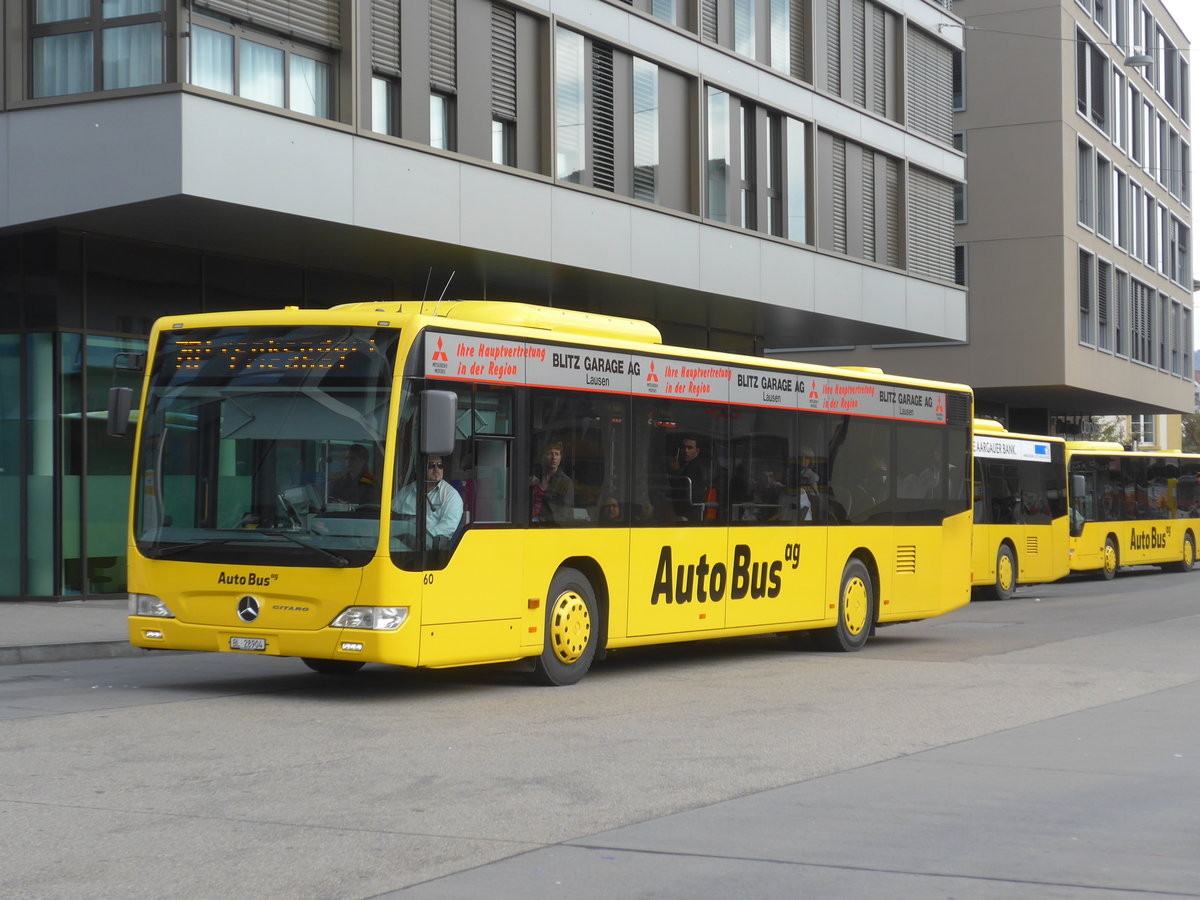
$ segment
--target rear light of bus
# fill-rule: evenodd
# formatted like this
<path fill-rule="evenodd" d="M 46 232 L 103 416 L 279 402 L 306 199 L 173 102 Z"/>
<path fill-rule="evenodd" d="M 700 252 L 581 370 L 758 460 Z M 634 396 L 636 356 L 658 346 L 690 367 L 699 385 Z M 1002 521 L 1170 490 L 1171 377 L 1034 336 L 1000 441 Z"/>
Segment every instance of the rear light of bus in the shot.
<path fill-rule="evenodd" d="M 400 628 L 408 618 L 408 607 L 388 607 L 354 606 L 342 611 L 331 623 L 332 627 L 352 628 L 381 631 L 394 631 Z"/>
<path fill-rule="evenodd" d="M 129 598 L 129 616 L 145 616 L 169 618 L 175 618 L 174 614 L 159 597 L 151 595 L 130 593 Z"/>

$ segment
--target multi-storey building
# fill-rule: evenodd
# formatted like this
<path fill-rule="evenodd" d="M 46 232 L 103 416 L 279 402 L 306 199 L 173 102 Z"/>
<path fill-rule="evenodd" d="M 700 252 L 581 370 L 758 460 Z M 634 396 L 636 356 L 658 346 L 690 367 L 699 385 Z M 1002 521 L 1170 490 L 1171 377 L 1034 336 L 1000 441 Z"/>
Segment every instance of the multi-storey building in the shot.
<path fill-rule="evenodd" d="M 170 313 L 290 304 L 323 306 L 363 298 L 482 297 L 523 300 L 653 319 L 671 342 L 760 353 L 769 334 L 787 344 L 964 340 L 966 292 L 954 282 L 952 204 L 965 164 L 951 137 L 952 62 L 962 34 L 947 0 L 107 0 L 4 0 L 0 52 L 0 509 L 0 598 L 110 593 L 122 590 L 129 444 L 107 437 L 99 419 L 116 352 L 141 349 L 152 319 Z"/>
<path fill-rule="evenodd" d="M 969 285 L 969 338 L 958 347 L 922 347 L 859 343 L 852 352 L 816 354 L 823 361 L 849 361 L 965 381 L 977 387 L 977 407 L 1021 431 L 1074 433 L 1095 414 L 1181 412 L 1191 409 L 1192 293 L 1189 60 L 1187 39 L 1159 0 L 958 0 L 953 9 L 966 21 L 961 93 L 956 93 L 955 140 L 967 153 L 967 181 L 956 201 L 956 276 Z"/>

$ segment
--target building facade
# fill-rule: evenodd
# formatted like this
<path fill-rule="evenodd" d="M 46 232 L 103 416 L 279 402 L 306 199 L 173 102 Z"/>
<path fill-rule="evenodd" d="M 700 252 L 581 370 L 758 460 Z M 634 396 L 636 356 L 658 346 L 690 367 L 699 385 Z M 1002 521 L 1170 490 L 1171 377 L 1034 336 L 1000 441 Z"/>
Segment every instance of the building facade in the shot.
<path fill-rule="evenodd" d="M 858 344 L 852 353 L 816 353 L 822 361 L 854 360 L 898 371 L 962 380 L 976 387 L 978 409 L 1022 431 L 1079 435 L 1094 415 L 1182 413 L 1191 409 L 1192 305 L 1189 42 L 1159 0 L 1056 0 L 1050 4 L 1015 0 L 958 0 L 953 8 L 966 22 L 960 93 L 956 94 L 955 141 L 967 153 L 967 182 L 956 202 L 956 276 L 970 287 L 968 339 L 956 348 Z"/>
<path fill-rule="evenodd" d="M 960 341 L 966 337 L 965 291 L 953 279 L 953 199 L 965 167 L 952 135 L 951 84 L 961 22 L 938 0 L 2 0 L 0 53 L 0 503 L 0 598 L 85 596 L 123 591 L 129 443 L 107 437 L 100 419 L 116 353 L 140 350 L 155 317 L 194 311 L 443 296 L 515 299 L 652 319 L 671 343 L 759 353 L 769 334 L 797 343 Z"/>

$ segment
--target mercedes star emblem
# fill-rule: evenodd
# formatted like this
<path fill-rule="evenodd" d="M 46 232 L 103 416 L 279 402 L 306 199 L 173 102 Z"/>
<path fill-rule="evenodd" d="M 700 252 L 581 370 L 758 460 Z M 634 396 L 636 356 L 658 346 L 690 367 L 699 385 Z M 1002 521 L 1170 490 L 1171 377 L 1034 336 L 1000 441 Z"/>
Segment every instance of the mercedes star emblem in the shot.
<path fill-rule="evenodd" d="M 247 595 L 240 598 L 238 602 L 237 612 L 238 618 L 245 622 L 251 622 L 257 619 L 259 612 L 259 602 L 252 596 Z"/>

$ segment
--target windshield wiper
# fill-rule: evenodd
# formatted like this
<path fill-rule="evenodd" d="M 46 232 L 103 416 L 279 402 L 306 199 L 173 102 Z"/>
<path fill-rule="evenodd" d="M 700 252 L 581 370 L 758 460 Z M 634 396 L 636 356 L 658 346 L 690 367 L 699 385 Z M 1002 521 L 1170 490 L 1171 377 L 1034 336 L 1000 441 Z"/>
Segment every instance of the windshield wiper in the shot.
<path fill-rule="evenodd" d="M 348 560 L 328 550 L 302 540 L 287 532 L 278 530 L 255 529 L 238 531 L 238 534 L 209 540 L 199 540 L 151 550 L 145 554 L 152 558 L 163 558 L 196 549 L 214 547 L 236 542 L 255 541 L 254 535 L 275 536 L 281 537 L 307 550 L 331 559 L 339 568 L 349 565 Z"/>
<path fill-rule="evenodd" d="M 286 531 L 257 529 L 255 533 L 282 537 L 308 550 L 329 558 L 335 562 L 339 568 L 349 565 L 348 560 L 326 549 L 305 541 Z"/>

